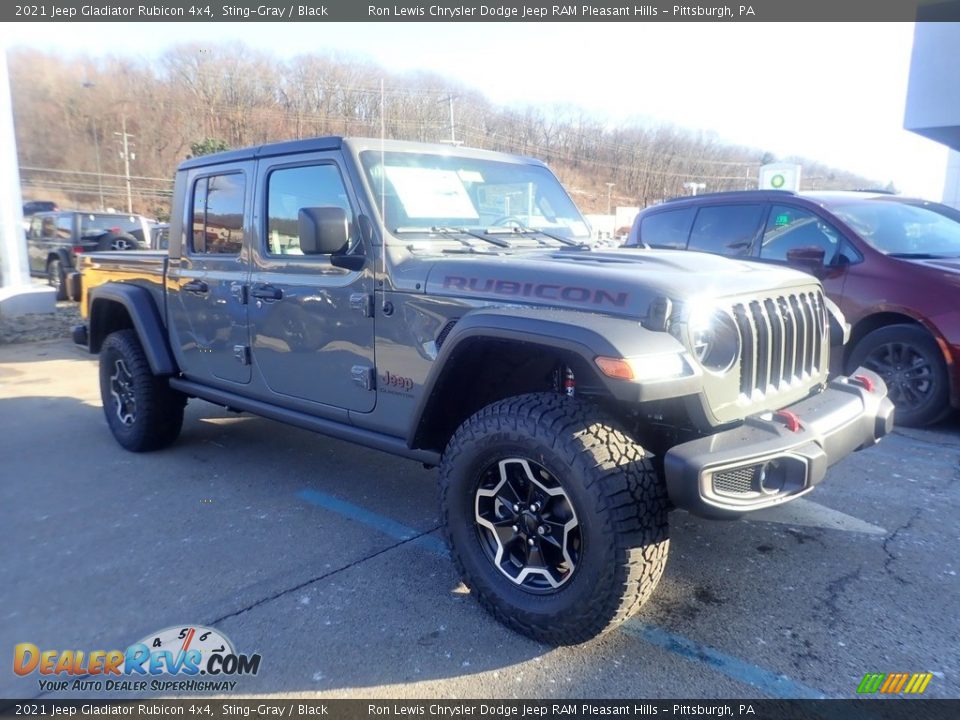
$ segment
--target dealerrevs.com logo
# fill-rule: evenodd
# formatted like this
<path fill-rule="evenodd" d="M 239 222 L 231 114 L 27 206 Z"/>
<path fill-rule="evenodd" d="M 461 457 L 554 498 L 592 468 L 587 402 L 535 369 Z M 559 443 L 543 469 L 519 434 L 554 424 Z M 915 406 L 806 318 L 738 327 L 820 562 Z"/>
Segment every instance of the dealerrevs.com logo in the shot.
<path fill-rule="evenodd" d="M 40 690 L 48 692 L 69 690 L 138 692 L 143 691 L 231 691 L 238 683 L 230 677 L 258 674 L 261 658 L 259 654 L 248 655 L 237 653 L 227 637 L 215 629 L 195 625 L 170 627 L 149 636 L 123 650 L 74 650 L 42 649 L 31 643 L 19 643 L 14 648 L 13 669 L 15 674 L 24 677 L 37 673 Z"/>

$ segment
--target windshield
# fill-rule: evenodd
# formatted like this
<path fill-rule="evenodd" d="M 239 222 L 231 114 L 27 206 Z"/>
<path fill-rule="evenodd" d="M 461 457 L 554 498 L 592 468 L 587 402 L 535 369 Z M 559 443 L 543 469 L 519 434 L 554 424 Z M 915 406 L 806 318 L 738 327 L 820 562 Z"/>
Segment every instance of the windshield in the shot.
<path fill-rule="evenodd" d="M 129 234 L 135 231 L 142 231 L 141 219 L 137 216 L 126 216 L 115 214 L 86 214 L 81 216 L 80 228 L 81 236 L 101 235 L 106 232 L 112 232 L 116 234 L 125 233 Z"/>
<path fill-rule="evenodd" d="M 894 201 L 864 201 L 832 207 L 833 212 L 855 230 L 866 242 L 879 251 L 890 255 L 924 257 L 960 257 L 960 222 L 945 213 L 939 212 L 929 207 Z"/>
<path fill-rule="evenodd" d="M 386 152 L 382 166 L 380 151 L 364 151 L 359 155 L 379 212 L 382 192 L 384 223 L 390 232 L 454 228 L 482 233 L 497 228 L 518 228 L 548 232 L 568 239 L 589 239 L 589 230 L 583 218 L 555 177 L 542 166 L 477 159 L 451 155 L 399 152 Z"/>

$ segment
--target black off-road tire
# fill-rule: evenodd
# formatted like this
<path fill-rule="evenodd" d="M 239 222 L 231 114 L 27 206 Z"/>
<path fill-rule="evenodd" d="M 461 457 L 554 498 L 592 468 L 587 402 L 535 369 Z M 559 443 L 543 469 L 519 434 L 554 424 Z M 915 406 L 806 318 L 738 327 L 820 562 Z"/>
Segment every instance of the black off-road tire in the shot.
<path fill-rule="evenodd" d="M 168 386 L 166 379 L 153 374 L 135 331 L 130 329 L 113 332 L 104 340 L 100 353 L 100 383 L 102 404 L 108 425 L 117 442 L 126 449 L 135 452 L 143 452 L 161 449 L 171 444 L 178 436 L 182 426 L 186 397 Z M 122 402 L 121 395 L 131 401 Z"/>
<path fill-rule="evenodd" d="M 48 284 L 56 290 L 56 301 L 68 300 L 64 269 L 61 260 L 55 257 L 49 260 L 47 266 L 47 276 Z"/>
<path fill-rule="evenodd" d="M 503 623 L 521 634 L 555 646 L 581 643 L 610 630 L 631 616 L 651 596 L 664 570 L 669 548 L 668 501 L 665 486 L 642 448 L 610 422 L 595 406 L 559 394 L 526 394 L 489 405 L 464 422 L 447 445 L 440 468 L 441 511 L 447 539 L 456 568 L 482 606 Z M 477 521 L 478 494 L 484 468 L 507 458 L 525 458 L 555 478 L 575 509 L 581 541 L 577 565 L 566 581 L 558 587 L 533 593 L 503 573 L 484 546 L 483 529 Z"/>
<path fill-rule="evenodd" d="M 847 365 L 847 372 L 852 373 L 861 365 L 881 375 L 887 384 L 889 396 L 896 408 L 894 418 L 897 425 L 912 427 L 923 427 L 943 419 L 951 410 L 949 397 L 950 389 L 946 365 L 940 348 L 928 331 L 921 327 L 907 324 L 899 324 L 880 328 L 864 336 L 852 350 Z M 893 361 L 901 358 L 900 364 Z"/>

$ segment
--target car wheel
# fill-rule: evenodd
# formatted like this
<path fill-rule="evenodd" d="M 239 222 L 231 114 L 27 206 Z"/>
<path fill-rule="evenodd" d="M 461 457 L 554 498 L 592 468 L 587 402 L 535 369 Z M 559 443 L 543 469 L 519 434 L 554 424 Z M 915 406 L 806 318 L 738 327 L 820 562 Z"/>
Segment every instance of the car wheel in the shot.
<path fill-rule="evenodd" d="M 895 407 L 895 422 L 899 425 L 919 427 L 931 424 L 941 419 L 950 411 L 947 369 L 940 349 L 933 337 L 923 328 L 912 325 L 901 324 L 882 328 L 869 333 L 857 343 L 850 355 L 847 371 L 852 374 L 858 367 L 863 366 L 881 376 L 887 385 L 889 396 Z"/>
<path fill-rule="evenodd" d="M 99 373 L 102 404 L 108 425 L 117 442 L 126 449 L 136 452 L 156 450 L 171 444 L 179 434 L 182 424 L 186 399 L 184 395 L 169 388 L 166 380 L 153 374 L 135 331 L 128 329 L 112 333 L 105 339 L 101 348 Z"/>
<path fill-rule="evenodd" d="M 442 516 L 454 563 L 482 606 L 503 623 L 526 636 L 552 644 L 575 644 L 610 630 L 627 618 L 652 594 L 663 572 L 668 554 L 668 502 L 664 485 L 641 447 L 598 415 L 596 407 L 558 394 L 531 394 L 500 401 L 481 410 L 461 425 L 444 452 L 440 473 Z"/>
<path fill-rule="evenodd" d="M 61 301 L 67 299 L 67 295 L 65 281 L 65 275 L 62 263 L 59 258 L 53 258 L 48 261 L 47 268 L 47 280 L 49 285 L 55 289 L 56 293 L 56 300 Z"/>

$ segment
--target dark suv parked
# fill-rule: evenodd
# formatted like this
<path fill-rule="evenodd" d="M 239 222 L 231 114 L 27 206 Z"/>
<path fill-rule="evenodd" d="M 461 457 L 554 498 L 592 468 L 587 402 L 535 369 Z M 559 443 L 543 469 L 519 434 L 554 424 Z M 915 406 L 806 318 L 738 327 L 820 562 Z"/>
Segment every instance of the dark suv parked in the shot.
<path fill-rule="evenodd" d="M 883 376 L 897 409 L 897 423 L 919 427 L 937 421 L 960 405 L 960 268 L 960 213 L 946 206 L 922 200 L 870 192 L 831 192 L 741 191 L 680 198 L 643 210 L 635 221 L 626 245 L 693 250 L 789 265 L 819 276 L 829 297 L 838 304 L 853 328 L 843 359 L 845 371 L 863 365 Z"/>
<path fill-rule="evenodd" d="M 56 211 L 60 208 L 55 201 L 26 201 L 22 207 L 22 213 L 25 218 L 41 212 L 49 212 Z"/>
<path fill-rule="evenodd" d="M 87 252 L 95 250 L 126 250 L 146 248 L 149 241 L 150 222 L 139 215 L 126 215 L 111 213 L 91 213 L 78 211 L 41 212 L 32 216 L 27 234 L 29 264 L 31 273 L 47 277 L 49 284 L 57 290 L 57 300 L 67 299 L 66 275 L 75 267 L 75 255 L 80 252 Z"/>

